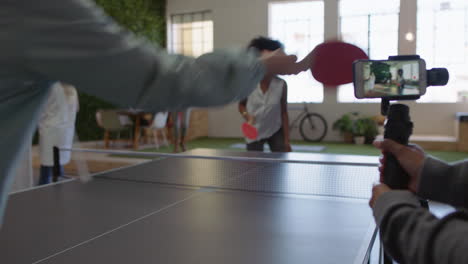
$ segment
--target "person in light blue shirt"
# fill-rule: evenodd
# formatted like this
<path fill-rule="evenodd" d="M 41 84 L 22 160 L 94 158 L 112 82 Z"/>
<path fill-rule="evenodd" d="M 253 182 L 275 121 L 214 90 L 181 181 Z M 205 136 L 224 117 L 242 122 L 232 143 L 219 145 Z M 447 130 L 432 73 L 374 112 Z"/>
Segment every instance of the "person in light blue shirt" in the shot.
<path fill-rule="evenodd" d="M 259 59 L 254 55 L 241 49 L 220 50 L 194 58 L 178 55 L 170 55 L 165 51 L 130 33 L 119 26 L 90 0 L 43 0 L 39 1 L 21 0 L 5 0 L 0 3 L 0 123 L 1 130 L 0 145 L 1 152 L 0 163 L 0 222 L 3 217 L 10 185 L 13 180 L 13 171 L 20 162 L 19 157 L 27 145 L 37 124 L 40 112 L 46 101 L 52 85 L 58 80 L 74 85 L 81 91 L 104 99 L 124 108 L 135 108 L 153 112 L 185 109 L 192 106 L 203 107 L 220 105 L 245 98 L 255 87 L 265 74 L 296 74 L 309 68 L 311 56 L 300 62 L 296 62 L 297 57 L 274 53 L 270 56 Z"/>

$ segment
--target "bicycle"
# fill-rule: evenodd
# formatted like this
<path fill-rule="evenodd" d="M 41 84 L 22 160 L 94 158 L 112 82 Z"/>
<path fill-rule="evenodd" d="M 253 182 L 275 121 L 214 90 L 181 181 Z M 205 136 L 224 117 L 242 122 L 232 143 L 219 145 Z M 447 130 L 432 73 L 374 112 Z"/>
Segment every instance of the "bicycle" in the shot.
<path fill-rule="evenodd" d="M 326 121 L 319 113 L 310 112 L 308 108 L 306 103 L 304 101 L 302 111 L 289 125 L 290 132 L 294 128 L 299 127 L 299 131 L 302 137 L 305 141 L 314 142 L 318 142 L 322 140 L 325 136 L 327 132 L 328 128 Z M 299 125 L 295 124 L 299 121 Z"/>

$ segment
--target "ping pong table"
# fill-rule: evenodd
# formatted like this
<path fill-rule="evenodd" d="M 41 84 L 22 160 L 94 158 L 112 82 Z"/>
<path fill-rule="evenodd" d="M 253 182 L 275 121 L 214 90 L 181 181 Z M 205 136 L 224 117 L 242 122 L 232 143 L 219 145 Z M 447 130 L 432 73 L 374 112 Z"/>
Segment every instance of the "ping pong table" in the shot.
<path fill-rule="evenodd" d="M 111 263 L 115 264 L 128 263 L 237 263 L 277 264 L 290 263 L 366 263 L 377 232 L 368 202 L 371 192 L 371 184 L 378 179 L 378 157 L 332 155 L 325 154 L 237 152 L 201 149 L 186 152 L 180 157 L 162 157 L 140 164 L 94 175 L 93 180 L 85 184 L 77 180 L 65 181 L 16 193 L 10 195 L 4 224 L 0 231 L 0 263 Z M 243 160 L 228 158 L 243 156 Z M 311 163 L 296 163 L 307 160 Z"/>

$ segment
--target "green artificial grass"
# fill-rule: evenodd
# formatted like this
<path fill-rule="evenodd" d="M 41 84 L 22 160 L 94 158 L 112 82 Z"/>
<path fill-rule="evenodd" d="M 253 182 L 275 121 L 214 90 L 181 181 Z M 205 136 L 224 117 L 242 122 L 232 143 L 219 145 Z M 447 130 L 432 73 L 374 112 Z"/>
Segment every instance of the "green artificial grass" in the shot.
<path fill-rule="evenodd" d="M 376 156 L 380 155 L 380 151 L 371 145 L 360 145 L 340 143 L 332 142 L 334 143 L 324 142 L 313 143 L 302 141 L 297 141 L 295 140 L 290 143 L 296 145 L 325 146 L 324 150 L 320 152 L 313 152 L 317 153 L 344 154 L 353 155 L 371 155 Z M 200 138 L 187 143 L 187 150 L 199 148 L 224 149 L 231 151 L 245 151 L 241 149 L 230 148 L 231 145 L 244 142 L 243 138 Z M 447 162 L 452 162 L 465 159 L 468 159 L 468 152 L 431 151 L 427 151 L 427 153 Z M 147 152 L 172 153 L 173 149 L 171 145 L 168 147 L 162 147 L 158 149 L 153 148 L 141 150 L 139 151 Z M 136 158 L 143 158 L 141 156 L 112 155 L 114 156 Z"/>

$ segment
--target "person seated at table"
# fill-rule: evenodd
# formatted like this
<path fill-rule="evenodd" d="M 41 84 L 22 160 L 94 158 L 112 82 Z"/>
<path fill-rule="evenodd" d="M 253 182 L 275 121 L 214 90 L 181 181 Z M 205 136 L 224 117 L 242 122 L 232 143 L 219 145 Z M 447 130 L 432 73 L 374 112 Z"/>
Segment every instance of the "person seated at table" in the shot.
<path fill-rule="evenodd" d="M 264 151 L 264 143 L 268 143 L 269 147 L 272 152 L 287 152 L 291 151 L 289 139 L 289 122 L 287 108 L 287 85 L 284 80 L 273 74 L 264 76 L 260 83 L 249 96 L 238 104 L 238 109 L 243 118 L 257 129 L 258 135 L 256 139 L 252 139 L 245 137 L 247 143 L 246 147 L 248 151 Z M 252 40 L 247 48 L 257 51 L 260 56 L 264 56 L 270 54 L 275 51 L 284 49 L 283 44 L 278 41 L 263 37 L 259 37 Z"/>

